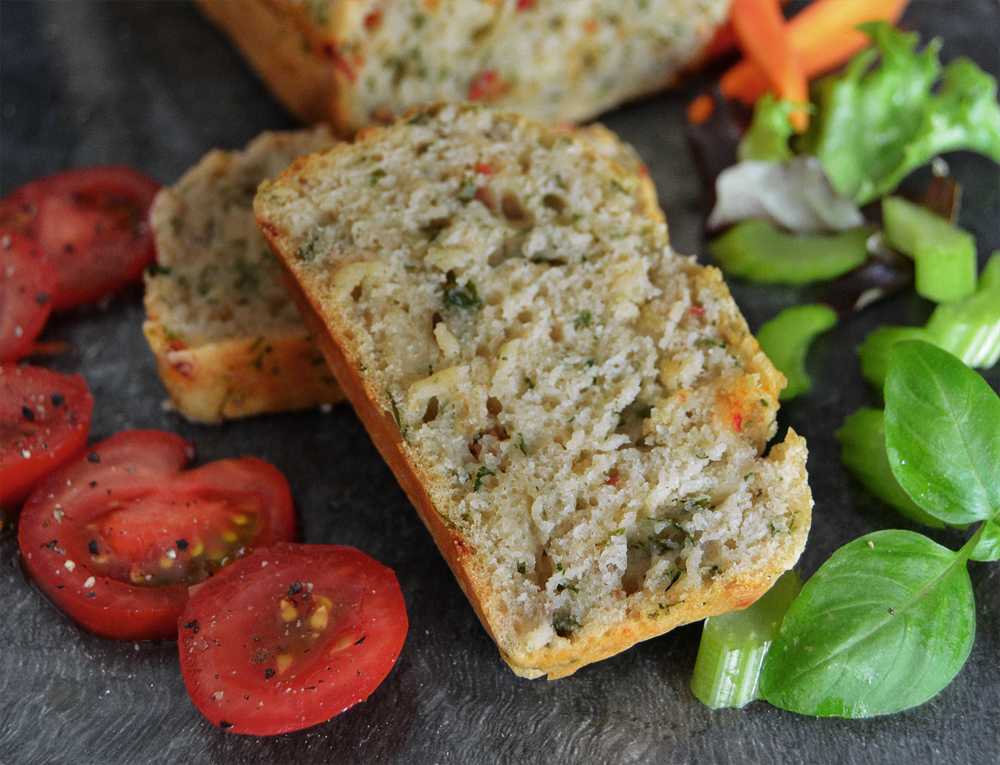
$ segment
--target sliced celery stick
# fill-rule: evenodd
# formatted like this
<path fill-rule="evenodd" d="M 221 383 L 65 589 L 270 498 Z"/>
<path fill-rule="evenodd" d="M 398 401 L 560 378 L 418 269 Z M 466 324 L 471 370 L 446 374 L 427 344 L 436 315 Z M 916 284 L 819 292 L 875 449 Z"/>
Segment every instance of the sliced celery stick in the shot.
<path fill-rule="evenodd" d="M 972 236 L 929 210 L 899 197 L 887 197 L 882 202 L 883 223 L 886 238 L 889 244 L 914 260 L 915 270 L 915 288 L 917 293 L 930 300 L 940 303 L 955 301 L 971 295 L 976 288 L 976 246 Z"/>
<path fill-rule="evenodd" d="M 805 361 L 808 349 L 813 339 L 819 334 L 833 327 L 837 320 L 837 312 L 828 306 L 820 304 L 805 304 L 786 309 L 759 329 L 757 336 L 760 346 L 775 365 L 787 377 L 787 385 L 780 395 L 780 400 L 787 400 L 808 390 L 812 383 L 805 369 Z"/>
<path fill-rule="evenodd" d="M 919 327 L 891 326 L 882 326 L 870 333 L 858 349 L 862 375 L 869 383 L 879 389 L 883 388 L 888 368 L 890 351 L 893 345 L 900 340 L 919 339 L 931 341 L 925 328 Z"/>
<path fill-rule="evenodd" d="M 692 693 L 703 703 L 711 708 L 735 707 L 739 708 L 760 697 L 758 690 L 758 681 L 762 662 L 779 629 L 785 613 L 802 588 L 801 580 L 794 571 L 788 571 L 779 578 L 765 595 L 745 609 L 711 617 L 705 620 L 691 683 Z"/>
<path fill-rule="evenodd" d="M 796 285 L 831 279 L 846 273 L 861 264 L 868 256 L 866 243 L 871 231 L 867 228 L 861 227 L 830 235 L 800 235 L 783 232 L 763 219 L 753 219 L 740 222 L 710 242 L 709 249 L 721 269 L 729 275 L 763 283 L 778 283 Z"/>
<path fill-rule="evenodd" d="M 858 350 L 863 377 L 880 389 L 884 384 L 891 347 L 897 341 L 907 339 L 922 339 L 948 351 L 972 368 L 988 368 L 1000 361 L 1000 251 L 991 256 L 980 278 L 978 288 L 974 294 L 962 300 L 937 306 L 925 327 L 881 327 L 870 334 Z"/>
<path fill-rule="evenodd" d="M 886 452 L 882 410 L 863 408 L 848 416 L 841 428 L 835 433 L 841 448 L 841 461 L 862 485 L 878 498 L 896 508 L 901 514 L 914 521 L 938 528 L 943 528 L 945 524 L 919 507 L 902 488 L 891 471 Z"/>
<path fill-rule="evenodd" d="M 981 274 L 976 292 L 961 302 L 938 305 L 926 325 L 928 340 L 956 356 L 969 366 L 975 368 L 990 368 L 1000 360 L 1000 251 L 993 254 Z"/>

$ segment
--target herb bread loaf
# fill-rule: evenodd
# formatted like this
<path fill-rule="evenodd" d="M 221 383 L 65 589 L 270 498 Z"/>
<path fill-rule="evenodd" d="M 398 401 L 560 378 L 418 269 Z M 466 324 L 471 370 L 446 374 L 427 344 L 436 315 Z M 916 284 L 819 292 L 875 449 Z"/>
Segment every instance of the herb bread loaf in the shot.
<path fill-rule="evenodd" d="M 339 387 L 305 326 L 287 290 L 279 282 L 281 271 L 253 217 L 252 202 L 259 181 L 276 174 L 298 156 L 333 145 L 334 140 L 326 126 L 309 130 L 263 133 L 241 151 L 213 150 L 175 184 L 160 191 L 150 213 L 157 246 L 157 263 L 146 275 L 144 333 L 156 357 L 158 370 L 174 408 L 193 421 L 212 422 L 265 412 L 306 408 L 343 399 Z"/>
<path fill-rule="evenodd" d="M 430 105 L 410 112 L 388 127 L 363 130 L 356 141 L 298 160 L 274 181 L 263 183 L 253 204 L 264 234 L 292 276 L 295 297 L 356 411 L 417 509 L 506 661 L 520 676 L 557 678 L 684 623 L 750 604 L 795 563 L 805 543 L 811 511 L 804 440 L 791 431 L 765 454 L 784 379 L 761 351 L 717 272 L 670 250 L 664 224 L 644 212 L 637 177 L 573 135 L 479 105 Z"/>
<path fill-rule="evenodd" d="M 373 121 L 383 120 L 410 107 L 432 101 L 481 100 L 546 121 L 584 121 L 626 101 L 660 90 L 676 81 L 682 71 L 693 63 L 725 16 L 731 0 L 381 0 L 197 0 L 204 13 L 228 34 L 269 87 L 291 112 L 307 123 L 327 120 L 344 136 Z"/>

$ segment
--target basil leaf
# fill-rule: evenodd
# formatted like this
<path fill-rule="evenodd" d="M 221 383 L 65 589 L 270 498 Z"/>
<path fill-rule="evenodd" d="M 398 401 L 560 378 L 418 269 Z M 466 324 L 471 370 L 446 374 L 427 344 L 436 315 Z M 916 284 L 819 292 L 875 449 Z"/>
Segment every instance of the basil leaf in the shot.
<path fill-rule="evenodd" d="M 886 405 L 884 426 L 889 464 L 899 483 L 915 502 L 932 515 L 950 524 L 959 524 L 994 518 L 1000 511 L 1000 400 L 981 376 L 950 354 L 926 342 L 911 340 L 899 342 L 893 346 L 885 388 Z"/>
<path fill-rule="evenodd" d="M 963 557 L 912 531 L 889 530 L 868 535 L 843 546 L 812 576 L 785 616 L 779 635 L 765 659 L 761 679 L 762 695 L 773 705 L 803 714 L 859 718 L 891 713 L 919 705 L 942 690 L 963 666 L 974 641 L 975 611 L 972 588 Z"/>
<path fill-rule="evenodd" d="M 985 521 L 980 538 L 970 554 L 969 559 L 984 562 L 990 562 L 1000 560 L 1000 527 L 992 521 Z"/>

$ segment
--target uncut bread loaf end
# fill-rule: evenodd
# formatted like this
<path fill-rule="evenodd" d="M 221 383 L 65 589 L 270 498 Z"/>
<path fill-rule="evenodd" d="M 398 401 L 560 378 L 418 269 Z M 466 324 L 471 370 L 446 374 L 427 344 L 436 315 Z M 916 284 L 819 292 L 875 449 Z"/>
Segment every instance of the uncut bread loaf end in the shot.
<path fill-rule="evenodd" d="M 327 121 L 346 137 L 373 121 L 382 121 L 416 105 L 434 101 L 481 101 L 547 121 L 590 119 L 622 103 L 662 89 L 676 82 L 685 70 L 692 67 L 728 12 L 729 0 L 362 0 L 197 0 L 202 12 L 227 34 L 264 81 L 291 112 L 307 123 Z"/>
<path fill-rule="evenodd" d="M 263 133 L 239 151 L 212 150 L 173 185 L 160 190 L 149 215 L 157 246 L 157 265 L 146 274 L 144 334 L 155 356 L 158 371 L 174 409 L 191 420 L 211 423 L 260 413 L 302 409 L 343 399 L 334 377 L 305 326 L 289 293 L 280 283 L 282 270 L 262 237 L 251 207 L 258 183 L 288 166 L 297 156 L 331 146 L 335 140 L 326 126 L 307 130 Z"/>
<path fill-rule="evenodd" d="M 258 191 L 254 209 L 266 237 L 296 281 L 295 296 L 355 409 L 411 499 L 504 658 L 520 676 L 558 678 L 681 624 L 751 604 L 797 559 L 806 541 L 812 502 L 806 475 L 805 441 L 792 432 L 764 456 L 784 379 L 760 350 L 717 272 L 670 250 L 664 224 L 644 212 L 637 178 L 574 136 L 482 106 L 433 105 L 412 111 L 390 126 L 365 130 L 354 143 L 301 159 Z"/>

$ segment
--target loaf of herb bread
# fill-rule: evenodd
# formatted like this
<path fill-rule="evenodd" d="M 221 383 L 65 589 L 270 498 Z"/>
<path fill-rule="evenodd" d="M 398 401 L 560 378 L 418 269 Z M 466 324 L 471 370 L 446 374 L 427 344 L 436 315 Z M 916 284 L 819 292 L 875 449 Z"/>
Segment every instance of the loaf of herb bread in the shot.
<path fill-rule="evenodd" d="M 717 272 L 670 250 L 664 225 L 644 212 L 637 178 L 574 135 L 479 105 L 421 106 L 387 127 L 366 129 L 355 141 L 297 161 L 259 191 L 253 207 L 266 237 L 293 278 L 290 287 L 351 403 L 412 501 L 508 664 L 520 675 L 560 677 L 675 626 L 750 604 L 795 563 L 805 543 L 811 512 L 804 441 L 793 432 L 763 455 L 776 430 L 775 411 L 784 379 L 761 351 Z"/>
<path fill-rule="evenodd" d="M 157 246 L 157 264 L 147 272 L 145 299 L 147 318 L 142 329 L 155 355 L 159 373 L 174 408 L 191 420 L 210 422 L 267 412 L 307 408 L 343 399 L 338 385 L 305 326 L 287 290 L 280 283 L 281 271 L 253 217 L 252 200 L 259 182 L 278 173 L 300 155 L 331 146 L 335 140 L 326 126 L 303 131 L 263 133 L 241 151 L 213 150 L 175 184 L 160 191 L 150 213 Z"/>
<path fill-rule="evenodd" d="M 371 122 L 386 119 L 410 107 L 430 101 L 481 100 L 546 121 L 585 121 L 622 103 L 667 87 L 692 65 L 727 13 L 729 0 L 381 0 L 197 0 L 204 13 L 226 32 L 264 81 L 291 112 L 307 123 L 328 121 L 344 136 Z"/>

